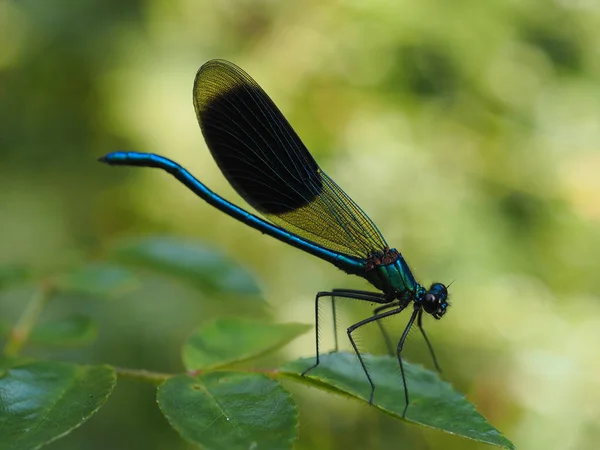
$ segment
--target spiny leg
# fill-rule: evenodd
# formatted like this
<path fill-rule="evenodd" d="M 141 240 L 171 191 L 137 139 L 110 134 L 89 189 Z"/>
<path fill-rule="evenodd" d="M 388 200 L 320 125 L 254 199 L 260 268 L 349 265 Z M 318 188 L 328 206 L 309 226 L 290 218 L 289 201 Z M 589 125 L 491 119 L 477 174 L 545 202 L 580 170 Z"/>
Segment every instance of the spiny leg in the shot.
<path fill-rule="evenodd" d="M 392 299 L 386 300 L 387 298 L 384 293 L 360 290 L 341 288 L 333 288 L 331 297 L 332 307 L 332 314 L 334 338 L 334 352 L 338 352 L 339 348 L 337 328 L 337 314 L 335 298 L 338 295 L 343 298 L 349 298 L 364 301 L 371 301 L 375 303 L 386 303 L 393 300 Z M 381 325 L 380 326 L 381 330 L 387 340 L 389 339 Z M 386 305 L 389 308 L 397 306 L 395 305 Z M 354 297 L 356 295 L 362 296 L 360 298 Z M 393 351 L 389 354 L 393 355 Z"/>
<path fill-rule="evenodd" d="M 415 308 L 401 337 L 399 341 L 397 349 L 397 353 L 398 361 L 400 366 L 405 396 L 405 407 L 403 411 L 403 416 L 404 418 L 409 404 L 409 397 L 405 374 L 401 356 L 401 351 L 402 353 L 404 343 L 415 320 L 421 308 Z"/>
<path fill-rule="evenodd" d="M 301 376 L 305 376 L 308 372 L 318 366 L 320 361 L 319 360 L 319 298 L 326 296 L 327 292 L 317 292 L 315 299 L 315 329 L 316 327 L 315 333 L 316 355 L 316 360 L 314 365 L 309 367 L 302 372 Z"/>
<path fill-rule="evenodd" d="M 375 297 L 380 300 L 384 300 L 387 298 L 385 294 L 381 293 L 361 290 L 347 289 L 333 289 L 332 292 L 339 293 L 368 295 Z M 390 338 L 381 321 L 377 320 L 377 324 L 382 334 L 389 354 L 394 356 L 394 350 Z M 377 315 L 382 311 L 388 309 L 398 307 L 399 302 L 390 303 L 386 302 L 382 305 L 374 309 L 373 315 Z M 337 342 L 337 323 L 335 315 L 335 300 L 332 296 L 332 307 L 334 315 L 334 326 L 336 349 L 338 349 Z M 393 298 L 389 299 L 389 302 L 393 302 Z M 381 301 L 376 301 L 376 303 L 381 303 Z"/>
<path fill-rule="evenodd" d="M 319 300 L 323 297 L 335 297 L 346 298 L 383 304 L 390 302 L 381 295 L 363 291 L 339 290 L 334 290 L 330 292 L 325 291 L 316 293 L 315 301 L 316 342 L 316 361 L 314 365 L 306 369 L 300 376 L 303 376 L 310 371 L 319 365 L 319 339 L 318 335 L 319 325 Z M 334 309 L 334 315 L 335 313 L 335 307 Z"/>
<path fill-rule="evenodd" d="M 361 327 L 367 324 L 380 319 L 394 315 L 398 314 L 403 311 L 406 307 L 406 305 L 401 305 L 396 309 L 375 315 L 361 321 L 353 325 L 347 329 L 348 337 L 363 369 L 371 387 L 371 392 L 369 402 L 372 406 L 373 401 L 375 386 L 367 369 L 360 352 L 352 336 L 352 332 Z"/>
<path fill-rule="evenodd" d="M 332 293 L 350 294 L 350 295 L 354 294 L 362 296 L 374 297 L 380 300 L 387 300 L 384 302 L 389 304 L 390 299 L 387 299 L 386 295 L 380 292 L 376 292 L 360 290 L 341 288 L 332 288 Z M 380 301 L 378 301 L 378 303 L 383 303 Z M 353 297 L 348 297 L 351 298 Z"/>
<path fill-rule="evenodd" d="M 388 333 L 380 320 L 377 320 L 377 323 L 383 336 L 389 355 L 394 356 L 394 350 Z M 378 307 L 373 310 L 373 315 L 377 315 L 383 310 L 391 308 L 400 306 L 400 303 L 391 303 L 393 304 L 383 305 Z"/>
<path fill-rule="evenodd" d="M 337 316 L 336 307 L 335 296 L 331 296 L 332 316 L 333 325 L 334 343 L 334 351 L 336 354 L 339 350 L 338 336 L 337 327 Z"/>
<path fill-rule="evenodd" d="M 433 360 L 435 366 L 438 372 L 441 373 L 441 369 L 439 365 L 432 346 L 428 338 L 422 325 L 422 321 L 423 311 L 422 308 L 419 312 L 417 322 L 419 328 L 425 340 L 428 347 Z"/>

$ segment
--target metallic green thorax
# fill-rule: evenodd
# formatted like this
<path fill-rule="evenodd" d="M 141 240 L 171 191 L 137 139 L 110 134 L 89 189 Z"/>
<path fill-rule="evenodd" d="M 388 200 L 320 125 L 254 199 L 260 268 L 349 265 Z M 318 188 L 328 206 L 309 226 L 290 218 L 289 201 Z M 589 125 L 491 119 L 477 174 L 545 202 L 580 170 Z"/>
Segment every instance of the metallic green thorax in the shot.
<path fill-rule="evenodd" d="M 371 257 L 368 263 L 364 277 L 373 285 L 382 291 L 391 298 L 407 301 L 416 300 L 418 303 L 425 292 L 425 290 L 415 279 L 402 255 L 395 249 L 389 249 L 383 254 L 376 254 Z"/>

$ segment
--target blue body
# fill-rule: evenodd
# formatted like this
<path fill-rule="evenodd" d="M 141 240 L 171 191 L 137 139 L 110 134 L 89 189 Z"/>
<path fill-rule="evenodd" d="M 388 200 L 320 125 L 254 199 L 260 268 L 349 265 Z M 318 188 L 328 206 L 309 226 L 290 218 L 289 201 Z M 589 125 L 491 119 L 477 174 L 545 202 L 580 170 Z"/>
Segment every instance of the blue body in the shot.
<path fill-rule="evenodd" d="M 360 275 L 364 273 L 365 267 L 365 262 L 358 259 L 346 256 L 319 246 L 262 219 L 231 203 L 212 191 L 181 166 L 173 161 L 159 155 L 136 152 L 120 152 L 111 153 L 102 158 L 102 161 L 112 165 L 118 165 L 139 166 L 161 168 L 171 174 L 197 195 L 213 206 L 234 218 L 263 233 L 329 262 L 350 274 Z"/>
<path fill-rule="evenodd" d="M 390 264 L 382 264 L 368 271 L 366 260 L 352 257 L 332 251 L 285 230 L 258 217 L 231 203 L 212 191 L 181 166 L 173 161 L 159 155 L 146 153 L 121 151 L 111 153 L 103 157 L 101 161 L 113 165 L 139 166 L 160 168 L 171 174 L 196 194 L 210 204 L 223 212 L 261 232 L 331 263 L 347 273 L 363 277 L 389 297 L 390 301 L 395 298 L 408 302 L 412 300 L 418 303 L 421 299 L 424 290 L 415 280 L 409 268 L 402 255 L 398 254 L 398 259 Z"/>
<path fill-rule="evenodd" d="M 402 255 L 398 253 L 398 258 L 395 262 L 388 264 L 382 264 L 367 272 L 363 276 L 374 286 L 388 295 L 398 299 L 408 301 L 413 300 L 418 303 L 421 299 L 425 291 L 416 281 Z"/>

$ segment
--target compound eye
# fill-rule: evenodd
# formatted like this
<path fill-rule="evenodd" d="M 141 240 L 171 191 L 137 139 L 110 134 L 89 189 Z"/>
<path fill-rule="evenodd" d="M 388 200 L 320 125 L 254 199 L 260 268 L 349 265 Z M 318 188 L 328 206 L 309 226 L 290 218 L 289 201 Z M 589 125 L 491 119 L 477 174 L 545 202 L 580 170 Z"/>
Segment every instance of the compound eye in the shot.
<path fill-rule="evenodd" d="M 441 301 L 436 295 L 428 291 L 423 298 L 423 307 L 426 312 L 430 314 L 434 314 L 439 308 Z"/>
<path fill-rule="evenodd" d="M 426 293 L 423 300 L 424 300 L 424 302 L 429 304 L 435 302 L 436 300 L 436 298 L 434 294 L 427 292 L 429 293 Z"/>

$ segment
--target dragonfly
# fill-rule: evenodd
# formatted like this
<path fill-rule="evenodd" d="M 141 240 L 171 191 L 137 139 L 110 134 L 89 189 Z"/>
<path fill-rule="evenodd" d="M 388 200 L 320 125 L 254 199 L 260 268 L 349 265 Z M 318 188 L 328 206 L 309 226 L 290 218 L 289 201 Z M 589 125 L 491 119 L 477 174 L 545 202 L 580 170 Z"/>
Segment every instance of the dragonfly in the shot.
<path fill-rule="evenodd" d="M 417 282 L 402 254 L 394 248 L 390 248 L 374 223 L 352 199 L 322 170 L 285 117 L 257 82 L 239 67 L 228 61 L 216 59 L 205 63 L 197 72 L 193 88 L 193 101 L 196 115 L 207 146 L 224 176 L 241 197 L 265 218 L 260 217 L 237 206 L 215 193 L 178 163 L 156 154 L 120 150 L 108 154 L 99 161 L 115 166 L 133 166 L 157 168 L 168 172 L 198 196 L 214 207 L 254 229 L 328 262 L 345 272 L 365 279 L 377 290 L 334 289 L 317 293 L 315 299 L 315 322 L 319 330 L 319 303 L 329 298 L 335 316 L 335 298 L 355 299 L 376 305 L 372 315 L 347 328 L 347 335 L 370 386 L 369 404 L 373 404 L 375 385 L 355 341 L 355 330 L 376 321 L 384 332 L 380 320 L 400 313 L 412 305 L 412 313 L 395 349 L 384 331 L 388 348 L 397 358 L 401 373 L 405 399 L 404 416 L 410 403 L 402 355 L 406 339 L 415 322 L 424 338 L 436 368 L 440 370 L 433 348 L 423 327 L 423 313 L 441 320 L 449 307 L 447 286 L 436 281 L 427 289 Z M 319 365 L 319 340 L 317 331 L 315 363 L 303 372 L 304 376 Z"/>

